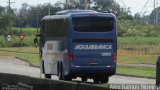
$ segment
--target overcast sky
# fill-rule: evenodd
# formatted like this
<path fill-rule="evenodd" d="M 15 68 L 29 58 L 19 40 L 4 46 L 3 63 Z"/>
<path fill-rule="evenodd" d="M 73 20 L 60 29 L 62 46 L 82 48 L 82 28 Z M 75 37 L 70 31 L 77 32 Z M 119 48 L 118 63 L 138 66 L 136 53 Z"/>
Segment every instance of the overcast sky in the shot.
<path fill-rule="evenodd" d="M 145 5 L 148 0 L 120 0 L 116 0 L 120 5 L 124 7 L 127 6 L 125 7 L 130 7 L 131 9 L 132 15 L 133 15 L 138 12 L 140 12 Z M 57 1 L 62 1 L 60 0 L 11 0 L 11 2 L 16 2 L 10 5 L 12 6 L 10 7 L 15 8 L 20 8 L 22 3 L 28 3 L 30 5 L 34 5 L 47 3 L 51 3 L 53 4 Z M 146 14 L 148 14 L 152 11 L 154 7 L 153 8 L 154 3 L 153 5 L 154 0 L 149 0 L 148 4 L 146 5 L 148 6 L 144 8 L 142 12 L 142 13 L 146 12 Z M 0 0 L 0 5 L 3 6 L 7 6 L 8 4 L 8 2 L 7 4 L 8 0 Z M 160 1 L 157 0 L 157 2 L 160 2 Z M 160 6 L 160 5 L 156 4 L 159 6 Z M 123 3 L 121 2 L 123 1 Z"/>

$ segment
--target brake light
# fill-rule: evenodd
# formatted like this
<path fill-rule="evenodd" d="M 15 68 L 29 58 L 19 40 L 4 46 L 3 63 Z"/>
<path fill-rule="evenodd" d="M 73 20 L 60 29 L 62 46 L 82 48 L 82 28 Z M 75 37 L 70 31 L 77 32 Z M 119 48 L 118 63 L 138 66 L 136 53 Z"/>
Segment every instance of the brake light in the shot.
<path fill-rule="evenodd" d="M 116 62 L 117 60 L 117 52 L 114 52 L 114 60 L 112 61 Z"/>
<path fill-rule="evenodd" d="M 71 62 L 73 59 L 73 53 L 71 51 L 68 55 L 68 58 Z"/>

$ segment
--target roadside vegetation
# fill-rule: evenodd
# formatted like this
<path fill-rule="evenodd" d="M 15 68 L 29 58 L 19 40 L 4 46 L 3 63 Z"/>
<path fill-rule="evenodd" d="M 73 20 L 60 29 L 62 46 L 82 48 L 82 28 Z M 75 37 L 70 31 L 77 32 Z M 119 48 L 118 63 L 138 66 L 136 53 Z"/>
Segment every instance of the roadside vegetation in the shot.
<path fill-rule="evenodd" d="M 159 37 L 151 37 L 137 36 L 131 37 L 118 37 L 118 63 L 125 64 L 156 64 L 157 57 L 160 53 L 160 42 Z M 9 42 L 5 39 L 5 35 L 0 35 L 0 47 L 3 47 L 2 50 L 4 49 L 9 50 L 15 50 L 15 52 L 17 48 L 22 46 L 23 47 L 33 47 L 33 39 L 34 39 L 37 32 L 38 31 L 34 28 L 22 28 L 22 31 L 25 35 L 25 37 L 23 41 L 21 43 L 21 40 L 19 38 L 20 28 L 14 28 L 13 34 L 13 38 L 12 38 L 11 42 Z M 8 47 L 13 47 L 15 48 L 8 49 Z M 37 48 L 37 52 L 38 54 L 38 50 Z M 24 51 L 25 53 L 25 50 L 21 50 Z"/>
<path fill-rule="evenodd" d="M 130 64 L 156 64 L 157 56 L 160 55 L 160 41 L 159 39 L 160 37 L 152 37 L 136 36 L 132 37 L 134 36 L 130 37 L 118 37 L 118 61 L 119 63 Z"/>
<path fill-rule="evenodd" d="M 35 38 L 36 32 L 37 34 L 36 28 L 22 28 L 21 31 L 22 32 L 25 34 L 25 37 L 23 41 L 21 42 L 20 38 L 19 40 L 20 28 L 13 28 L 12 32 L 4 34 L 1 34 L 0 37 L 0 47 L 16 47 L 25 46 L 29 46 L 29 47 L 33 46 L 33 39 Z M 7 34 L 11 34 L 12 36 L 12 38 L 10 42 L 7 41 Z"/>
<path fill-rule="evenodd" d="M 147 78 L 155 78 L 156 76 L 156 68 L 146 67 L 142 67 L 128 66 L 124 66 L 118 65 L 117 72 L 117 74 L 121 75 L 132 76 L 140 77 Z"/>
<path fill-rule="evenodd" d="M 158 36 L 151 37 L 141 36 L 126 36 L 124 37 L 118 37 L 118 59 L 117 61 L 121 66 L 118 65 L 117 70 L 117 74 L 124 75 L 136 76 L 140 77 L 144 77 L 155 78 L 155 68 L 140 67 L 130 66 L 123 66 L 123 64 L 156 64 L 157 57 L 160 53 L 159 51 L 160 49 L 160 41 Z M 38 31 L 34 28 L 22 28 L 22 32 L 26 35 L 24 40 L 23 40 L 22 44 L 18 36 L 20 31 L 20 28 L 14 28 L 13 37 L 11 42 L 6 41 L 4 35 L 0 35 L 0 56 L 11 56 L 19 58 L 23 60 L 31 62 L 31 64 L 35 66 L 39 66 L 39 56 L 38 51 L 39 49 L 34 47 L 33 42 L 34 37 L 35 39 L 35 35 L 37 32 Z M 22 47 L 20 46 L 22 45 Z"/>
<path fill-rule="evenodd" d="M 0 48 L 0 56 L 9 56 L 16 57 L 23 60 L 28 61 L 34 66 L 38 66 L 40 65 L 39 63 L 39 59 L 38 48 L 32 47 L 14 47 L 9 48 Z M 124 75 L 133 76 L 144 77 L 151 78 L 155 78 L 155 74 L 156 70 L 155 72 L 156 69 L 154 68 L 142 67 L 126 66 L 118 65 L 117 68 L 117 74 Z M 123 57 L 118 55 L 118 63 L 124 63 L 124 61 L 123 60 L 119 60 L 119 56 L 120 57 L 124 58 Z M 142 59 L 138 61 L 137 62 L 137 63 L 142 62 L 146 59 Z M 151 56 L 150 58 L 152 58 Z"/>
<path fill-rule="evenodd" d="M 154 12 L 158 10 L 160 10 L 158 6 L 155 10 L 153 10 L 151 14 L 146 16 L 145 15 L 141 16 L 139 12 L 133 16 L 131 15 L 130 8 L 126 8 L 122 7 L 116 2 L 113 0 L 88 0 L 87 4 L 92 4 L 90 5 L 92 6 L 87 8 L 90 9 L 95 10 L 101 12 L 107 11 L 108 12 L 109 10 L 117 16 L 117 24 L 118 46 L 118 58 L 117 62 L 120 64 L 156 64 L 157 56 L 160 55 L 160 26 L 158 25 L 155 27 L 153 22 L 154 18 Z M 72 0 L 69 0 L 69 6 L 64 5 L 57 2 L 53 5 L 48 4 L 44 4 L 36 6 L 32 6 L 27 4 L 28 3 L 23 3 L 21 9 L 12 9 L 11 7 L 11 15 L 10 19 L 11 26 L 11 30 L 9 30 L 8 13 L 8 7 L 4 7 L 0 6 L 0 56 L 11 56 L 19 58 L 25 60 L 30 61 L 33 65 L 38 66 L 39 66 L 39 59 L 38 48 L 34 48 L 33 41 L 37 32 L 36 28 L 37 26 L 37 11 L 38 9 L 39 19 L 38 24 L 40 28 L 40 20 L 44 16 L 48 14 L 48 8 L 49 6 L 51 10 L 50 10 L 53 15 L 56 12 L 61 10 L 65 10 L 66 8 L 73 9 L 84 9 L 84 0 L 80 0 L 76 1 Z M 140 67 L 120 66 L 118 64 L 117 73 L 117 74 L 128 75 L 147 77 L 150 77 L 155 78 L 155 68 Z M 20 32 L 23 32 L 25 35 L 24 41 L 23 39 L 22 43 L 18 36 Z M 6 38 L 6 37 L 7 33 L 12 35 L 12 39 L 9 43 Z M 160 19 L 158 17 L 157 20 L 157 24 L 160 23 Z M 27 27 L 34 27 L 32 28 L 25 28 Z M 116 8 L 112 8 L 116 6 L 118 6 Z M 95 7 L 94 3 L 96 3 Z M 21 29 L 19 28 L 22 27 Z"/>
<path fill-rule="evenodd" d="M 33 47 L 10 47 L 6 48 L 0 48 L 0 55 L 1 57 L 5 56 L 9 56 L 14 57 L 21 59 L 25 61 L 29 61 L 33 66 L 39 66 L 39 55 L 38 50 L 40 49 Z"/>

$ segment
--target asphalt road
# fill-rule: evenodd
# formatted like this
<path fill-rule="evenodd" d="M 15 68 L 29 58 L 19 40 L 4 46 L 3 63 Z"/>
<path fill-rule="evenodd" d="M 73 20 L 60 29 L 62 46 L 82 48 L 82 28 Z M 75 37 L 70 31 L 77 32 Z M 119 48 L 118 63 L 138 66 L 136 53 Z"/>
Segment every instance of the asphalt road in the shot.
<path fill-rule="evenodd" d="M 13 57 L 0 57 L 0 72 L 7 73 L 17 74 L 30 76 L 33 77 L 38 77 L 40 76 L 40 72 L 39 68 L 31 67 L 29 64 L 29 63 L 22 61 L 18 59 L 16 59 Z M 151 79 L 143 78 L 132 77 L 124 76 L 115 75 L 111 77 L 110 76 L 109 83 L 112 84 L 155 84 L 155 79 Z M 56 76 L 52 76 L 52 79 L 56 79 L 57 81 L 58 77 Z M 92 82 L 92 80 L 87 80 L 90 82 Z M 81 79 L 76 79 L 79 80 Z"/>

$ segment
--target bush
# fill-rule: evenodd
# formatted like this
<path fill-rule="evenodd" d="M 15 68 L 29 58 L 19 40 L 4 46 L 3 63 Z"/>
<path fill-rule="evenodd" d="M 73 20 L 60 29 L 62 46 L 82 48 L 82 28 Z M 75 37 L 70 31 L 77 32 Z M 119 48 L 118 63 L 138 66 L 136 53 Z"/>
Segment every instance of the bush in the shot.
<path fill-rule="evenodd" d="M 21 30 L 25 35 L 25 37 L 23 41 L 22 42 L 21 44 L 21 40 L 19 38 L 20 28 L 12 28 L 12 33 L 11 31 L 12 37 L 12 38 L 11 42 L 9 42 L 5 39 L 5 35 L 8 33 L 2 34 L 0 36 L 0 47 L 9 47 L 7 46 L 13 47 L 28 46 L 33 46 L 33 41 L 35 37 L 36 32 L 37 33 L 35 28 L 22 28 L 22 30 Z"/>
<path fill-rule="evenodd" d="M 157 26 L 155 29 L 155 26 L 151 24 L 147 24 L 149 23 L 146 21 L 142 21 L 128 20 L 123 20 L 121 21 L 117 21 L 117 26 L 118 36 L 124 36 L 122 37 L 131 36 L 148 36 L 146 37 L 150 36 L 155 37 L 160 36 L 160 26 Z"/>

